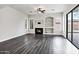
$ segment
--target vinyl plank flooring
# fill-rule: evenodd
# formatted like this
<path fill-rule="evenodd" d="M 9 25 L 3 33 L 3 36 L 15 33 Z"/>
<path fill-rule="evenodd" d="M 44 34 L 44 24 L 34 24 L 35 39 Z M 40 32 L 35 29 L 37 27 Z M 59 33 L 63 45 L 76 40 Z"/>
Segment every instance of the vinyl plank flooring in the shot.
<path fill-rule="evenodd" d="M 63 52 L 66 51 L 66 47 L 67 49 L 66 45 L 68 41 L 68 40 L 63 37 L 64 36 L 58 35 L 38 35 L 28 34 L 26 35 L 25 35 L 11 39 L 3 42 L 0 42 L 0 54 L 9 54 L 7 53 L 12 54 L 48 54 L 61 53 L 65 53 L 67 52 Z M 73 46 L 72 43 L 71 46 Z M 74 49 L 76 49 L 75 46 Z M 62 49 L 63 51 L 61 51 Z"/>

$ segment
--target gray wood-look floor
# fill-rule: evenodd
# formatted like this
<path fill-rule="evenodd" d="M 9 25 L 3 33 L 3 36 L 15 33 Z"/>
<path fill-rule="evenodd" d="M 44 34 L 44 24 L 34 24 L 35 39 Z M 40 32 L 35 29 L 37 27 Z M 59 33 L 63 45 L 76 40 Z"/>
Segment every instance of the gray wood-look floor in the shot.
<path fill-rule="evenodd" d="M 57 38 L 61 37 L 62 40 L 65 39 L 63 36 L 51 35 L 39 35 L 27 34 L 29 35 L 25 35 L 15 38 L 2 42 L 0 42 L 0 53 L 4 53 L 17 54 L 48 54 L 53 53 L 53 51 L 51 47 L 52 47 L 54 43 L 53 40 L 56 40 L 54 38 L 56 37 Z"/>

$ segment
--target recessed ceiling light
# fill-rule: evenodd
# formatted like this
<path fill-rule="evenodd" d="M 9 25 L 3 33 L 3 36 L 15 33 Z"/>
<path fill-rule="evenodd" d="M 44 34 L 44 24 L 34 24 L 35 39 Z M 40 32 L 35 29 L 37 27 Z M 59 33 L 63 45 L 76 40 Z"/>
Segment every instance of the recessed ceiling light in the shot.
<path fill-rule="evenodd" d="M 34 9 L 35 10 L 37 10 L 36 6 Z"/>
<path fill-rule="evenodd" d="M 31 13 L 32 13 L 32 11 L 28 11 Z"/>
<path fill-rule="evenodd" d="M 38 11 L 33 11 L 36 12 Z"/>

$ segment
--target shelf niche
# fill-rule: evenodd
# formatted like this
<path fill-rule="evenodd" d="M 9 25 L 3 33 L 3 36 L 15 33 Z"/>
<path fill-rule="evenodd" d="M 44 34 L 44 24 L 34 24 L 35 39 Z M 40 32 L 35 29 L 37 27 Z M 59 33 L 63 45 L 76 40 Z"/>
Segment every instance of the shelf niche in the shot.
<path fill-rule="evenodd" d="M 51 33 L 52 35 L 53 31 L 53 17 L 46 17 L 45 20 L 45 33 L 49 33 L 47 34 Z"/>
<path fill-rule="evenodd" d="M 45 27 L 53 27 L 53 17 L 46 17 L 45 20 Z"/>

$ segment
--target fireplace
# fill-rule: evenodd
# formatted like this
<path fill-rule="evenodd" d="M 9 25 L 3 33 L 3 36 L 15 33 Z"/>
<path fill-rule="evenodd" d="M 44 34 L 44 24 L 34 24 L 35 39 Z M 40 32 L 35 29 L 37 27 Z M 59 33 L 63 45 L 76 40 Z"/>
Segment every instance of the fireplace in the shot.
<path fill-rule="evenodd" d="M 43 28 L 35 28 L 35 34 L 43 34 Z"/>

